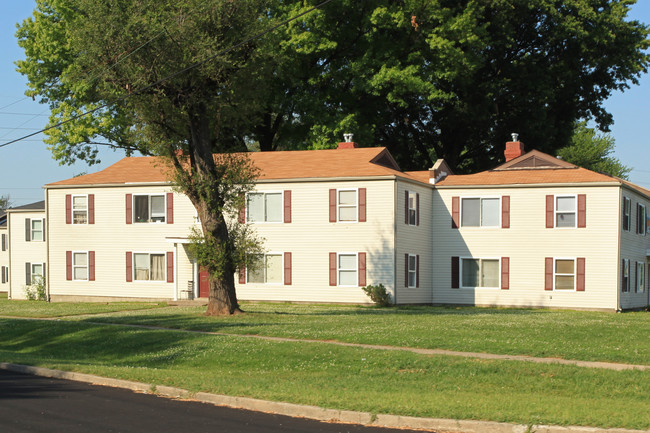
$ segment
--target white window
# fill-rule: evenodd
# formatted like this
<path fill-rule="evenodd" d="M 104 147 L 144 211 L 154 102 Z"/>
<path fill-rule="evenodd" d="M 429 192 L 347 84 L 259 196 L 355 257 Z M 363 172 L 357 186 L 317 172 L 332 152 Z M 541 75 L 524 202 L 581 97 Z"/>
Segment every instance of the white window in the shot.
<path fill-rule="evenodd" d="M 626 231 L 630 231 L 630 222 L 631 206 L 631 202 L 630 198 L 624 196 L 623 201 L 623 230 Z"/>
<path fill-rule="evenodd" d="M 461 223 L 463 227 L 498 227 L 500 223 L 500 198 L 496 197 L 497 198 L 462 198 Z"/>
<path fill-rule="evenodd" d="M 43 268 L 44 268 L 42 263 L 32 263 L 31 266 L 31 284 L 36 284 L 40 283 L 43 279 L 44 278 L 43 273 Z"/>
<path fill-rule="evenodd" d="M 358 195 L 358 191 L 355 189 L 350 189 L 348 190 L 337 190 L 337 209 L 338 221 L 346 222 L 356 222 L 358 217 L 357 205 Z"/>
<path fill-rule="evenodd" d="M 499 259 L 463 258 L 461 261 L 461 287 L 472 288 L 480 287 L 487 288 L 499 288 Z"/>
<path fill-rule="evenodd" d="M 575 259 L 554 259 L 554 290 L 575 290 Z"/>
<path fill-rule="evenodd" d="M 87 208 L 88 199 L 87 195 L 72 195 L 72 204 L 73 224 L 87 224 L 88 220 L 88 206 Z"/>
<path fill-rule="evenodd" d="M 630 291 L 629 264 L 629 259 L 623 259 L 622 274 L 622 286 L 621 288 L 622 292 L 628 292 Z"/>
<path fill-rule="evenodd" d="M 283 207 L 282 192 L 256 192 L 247 194 L 247 220 L 250 222 L 282 222 L 283 214 Z"/>
<path fill-rule="evenodd" d="M 153 195 L 134 195 L 133 198 L 134 220 L 136 223 L 165 222 L 165 194 L 159 194 Z"/>
<path fill-rule="evenodd" d="M 414 226 L 418 223 L 417 219 L 418 213 L 417 204 L 418 206 L 417 199 L 417 192 L 408 191 L 408 224 Z"/>
<path fill-rule="evenodd" d="M 639 203 L 637 205 L 637 233 L 645 235 L 646 233 L 646 210 L 645 206 Z"/>
<path fill-rule="evenodd" d="M 576 196 L 555 196 L 555 227 L 567 227 L 576 228 Z"/>
<path fill-rule="evenodd" d="M 358 263 L 357 254 L 349 253 L 339 253 L 337 259 L 337 264 L 338 286 L 358 286 Z"/>
<path fill-rule="evenodd" d="M 636 265 L 636 279 L 635 292 L 640 293 L 644 292 L 645 276 L 645 267 L 643 262 L 637 262 Z"/>
<path fill-rule="evenodd" d="M 30 223 L 31 225 L 31 240 L 34 241 L 42 241 L 44 240 L 43 235 L 43 219 L 31 219 Z"/>
<path fill-rule="evenodd" d="M 79 280 L 88 281 L 88 252 L 73 252 L 72 254 L 73 258 L 72 263 L 73 276 L 73 280 Z"/>
<path fill-rule="evenodd" d="M 251 266 L 247 270 L 247 282 L 252 283 L 279 284 L 283 283 L 283 259 L 281 254 L 277 253 L 271 253 L 265 254 L 256 255 Z"/>
<path fill-rule="evenodd" d="M 138 281 L 164 281 L 166 277 L 165 268 L 165 253 L 133 253 L 133 259 L 134 279 Z"/>
<path fill-rule="evenodd" d="M 413 288 L 417 287 L 417 277 L 418 279 L 417 270 L 418 266 L 417 261 L 417 256 L 409 254 L 408 259 L 408 287 Z"/>

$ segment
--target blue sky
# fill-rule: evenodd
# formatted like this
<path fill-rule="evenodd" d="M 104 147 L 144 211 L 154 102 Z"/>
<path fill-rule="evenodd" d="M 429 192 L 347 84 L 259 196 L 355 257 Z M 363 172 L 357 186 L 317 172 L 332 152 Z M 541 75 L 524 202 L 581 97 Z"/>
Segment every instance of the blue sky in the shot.
<path fill-rule="evenodd" d="M 0 16 L 0 92 L 0 144 L 39 130 L 46 124 L 49 111 L 47 107 L 25 97 L 26 80 L 16 72 L 14 62 L 25 55 L 17 45 L 15 36 L 16 24 L 30 15 L 35 5 L 33 1 L 21 0 L 3 3 L 3 12 Z M 83 163 L 78 163 L 72 166 L 61 166 L 54 160 L 42 141 L 42 134 L 0 148 L 0 195 L 9 195 L 14 207 L 44 199 L 42 186 L 47 183 L 69 178 L 80 173 L 99 171 L 124 157 L 123 153 L 106 149 L 101 151 L 101 164 L 90 167 Z M 623 93 L 615 93 L 605 104 L 606 109 L 613 114 L 615 123 L 610 130 L 616 142 L 615 156 L 633 169 L 630 176 L 631 181 L 650 189 L 650 91 L 650 78 L 647 74 L 642 77 L 638 86 L 633 86 Z M 650 24 L 650 0 L 640 0 L 632 9 L 630 18 Z M 529 143 L 522 137 L 528 149 L 534 148 L 534 143 Z"/>

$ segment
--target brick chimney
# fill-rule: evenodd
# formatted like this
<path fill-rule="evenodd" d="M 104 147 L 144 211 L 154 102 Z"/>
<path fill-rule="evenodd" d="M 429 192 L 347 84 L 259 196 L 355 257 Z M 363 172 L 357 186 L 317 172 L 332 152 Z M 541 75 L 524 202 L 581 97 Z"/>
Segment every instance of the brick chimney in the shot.
<path fill-rule="evenodd" d="M 504 152 L 505 157 L 505 161 L 507 162 L 520 156 L 525 153 L 524 148 L 524 143 L 518 140 L 518 133 L 512 133 L 512 141 L 506 142 L 506 148 Z"/>
<path fill-rule="evenodd" d="M 353 134 L 349 133 L 345 133 L 347 134 L 344 134 L 344 142 L 339 142 L 338 145 L 337 149 L 350 149 L 357 148 L 359 147 L 358 143 L 354 142 L 353 141 Z"/>

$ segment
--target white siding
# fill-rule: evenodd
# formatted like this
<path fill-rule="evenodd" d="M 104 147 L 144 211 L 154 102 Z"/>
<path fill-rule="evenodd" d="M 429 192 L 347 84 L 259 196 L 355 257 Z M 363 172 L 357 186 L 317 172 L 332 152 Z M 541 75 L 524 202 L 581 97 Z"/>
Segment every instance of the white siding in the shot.
<path fill-rule="evenodd" d="M 46 263 L 45 277 L 49 271 L 49 267 L 46 262 L 47 258 L 46 244 L 45 240 L 41 241 L 26 241 L 26 235 L 25 222 L 27 218 L 31 219 L 41 219 L 45 218 L 45 211 L 10 211 L 8 214 L 8 231 L 10 242 L 9 260 L 10 276 L 9 299 L 25 299 L 27 286 L 26 281 L 26 263 Z"/>
<path fill-rule="evenodd" d="M 650 298 L 647 277 L 648 266 L 647 253 L 650 248 L 650 234 L 637 234 L 637 227 L 638 220 L 637 215 L 637 204 L 639 203 L 645 206 L 646 210 L 646 219 L 650 214 L 650 201 L 634 191 L 627 188 L 622 188 L 622 196 L 631 199 L 630 226 L 630 231 L 623 230 L 622 215 L 623 207 L 622 200 L 619 206 L 620 212 L 619 212 L 621 224 L 621 250 L 618 268 L 618 285 L 620 293 L 620 307 L 623 309 L 638 308 L 650 305 Z M 635 284 L 636 280 L 635 265 L 638 262 L 645 264 L 646 272 L 643 292 L 635 292 Z M 621 271 L 623 258 L 630 260 L 630 292 L 623 292 L 621 285 L 622 278 Z"/>

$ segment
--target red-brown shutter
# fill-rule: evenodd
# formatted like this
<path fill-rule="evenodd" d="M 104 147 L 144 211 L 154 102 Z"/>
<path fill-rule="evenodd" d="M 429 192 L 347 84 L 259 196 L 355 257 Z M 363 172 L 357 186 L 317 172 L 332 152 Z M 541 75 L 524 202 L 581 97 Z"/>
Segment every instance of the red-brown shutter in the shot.
<path fill-rule="evenodd" d="M 245 284 L 246 282 L 246 268 L 243 266 L 242 265 L 239 269 L 238 274 L 238 278 L 239 284 Z"/>
<path fill-rule="evenodd" d="M 71 224 L 72 222 L 72 199 L 71 194 L 66 194 L 65 198 L 66 216 L 66 224 Z"/>
<path fill-rule="evenodd" d="M 409 254 L 405 254 L 405 287 L 409 288 Z"/>
<path fill-rule="evenodd" d="M 173 283 L 174 281 L 174 253 L 172 252 L 168 252 L 166 253 L 167 277 L 167 282 L 169 283 Z"/>
<path fill-rule="evenodd" d="M 133 280 L 133 261 L 132 252 L 126 252 L 126 281 L 128 282 L 132 282 Z"/>
<path fill-rule="evenodd" d="M 419 226 L 420 224 L 420 204 L 419 193 L 416 193 L 416 226 Z"/>
<path fill-rule="evenodd" d="M 95 224 L 95 211 L 94 194 L 88 194 L 88 223 L 91 224 Z"/>
<path fill-rule="evenodd" d="M 336 189 L 330 189 L 329 192 L 329 222 L 337 222 L 337 193 Z"/>
<path fill-rule="evenodd" d="M 576 275 L 577 279 L 576 280 L 576 291 L 585 291 L 585 258 L 577 258 Z"/>
<path fill-rule="evenodd" d="M 579 194 L 578 197 L 578 217 L 577 226 L 580 228 L 585 228 L 586 226 L 586 194 Z"/>
<path fill-rule="evenodd" d="M 246 204 L 244 204 L 240 206 L 238 210 L 238 223 L 243 224 L 246 222 Z M 246 200 L 245 197 L 244 200 Z"/>
<path fill-rule="evenodd" d="M 547 290 L 553 290 L 553 258 L 547 258 L 549 257 L 545 258 L 545 278 L 544 289 Z"/>
<path fill-rule="evenodd" d="M 25 241 L 30 242 L 31 240 L 31 220 L 30 218 L 26 218 L 25 221 Z"/>
<path fill-rule="evenodd" d="M 459 288 L 459 257 L 455 256 L 451 256 L 451 286 L 454 290 L 455 289 Z"/>
<path fill-rule="evenodd" d="M 554 196 L 552 195 L 547 195 L 546 198 L 546 228 L 553 228 L 555 224 L 554 223 Z"/>
<path fill-rule="evenodd" d="M 509 290 L 509 257 L 502 257 L 501 260 L 501 289 L 504 290 Z"/>
<path fill-rule="evenodd" d="M 360 222 L 366 222 L 366 188 L 359 188 L 358 193 L 358 213 L 359 211 L 358 220 Z"/>
<path fill-rule="evenodd" d="M 330 252 L 329 255 L 329 285 L 332 286 L 336 286 L 337 282 L 337 254 L 335 253 Z"/>
<path fill-rule="evenodd" d="M 458 229 L 459 227 L 460 206 L 460 202 L 459 197 L 455 196 L 456 197 L 452 197 L 452 223 L 451 225 L 453 229 Z"/>
<path fill-rule="evenodd" d="M 174 222 L 173 213 L 173 192 L 172 194 L 171 192 L 166 194 L 166 220 L 167 224 L 173 224 Z"/>
<path fill-rule="evenodd" d="M 70 281 L 71 280 L 72 280 L 73 269 L 72 264 L 72 251 L 66 251 L 66 280 Z"/>
<path fill-rule="evenodd" d="M 132 210 L 132 202 L 133 204 L 132 198 L 132 194 L 126 194 L 126 224 L 132 224 L 132 219 L 133 215 Z"/>
<path fill-rule="evenodd" d="M 88 277 L 89 281 L 95 281 L 95 251 L 89 251 L 88 254 Z"/>
<path fill-rule="evenodd" d="M 416 255 L 416 288 L 419 288 L 420 277 L 419 272 L 419 266 L 420 264 L 419 255 Z"/>
<path fill-rule="evenodd" d="M 284 285 L 292 285 L 292 253 L 288 252 L 284 252 Z"/>
<path fill-rule="evenodd" d="M 407 189 L 405 192 L 405 224 L 409 225 L 409 192 Z"/>
<path fill-rule="evenodd" d="M 510 196 L 502 196 L 501 200 L 502 206 L 502 228 L 510 228 Z"/>
<path fill-rule="evenodd" d="M 360 287 L 362 287 L 366 286 L 366 253 L 364 252 L 359 252 L 358 255 L 358 283 Z"/>
<path fill-rule="evenodd" d="M 292 221 L 291 195 L 291 190 L 285 190 L 284 193 L 284 223 L 291 223 Z"/>

